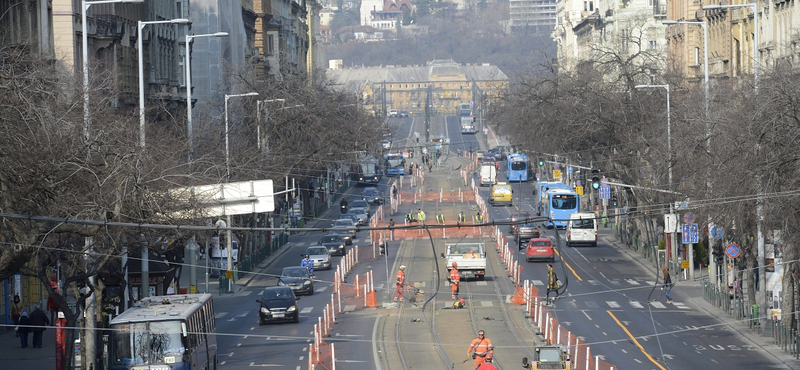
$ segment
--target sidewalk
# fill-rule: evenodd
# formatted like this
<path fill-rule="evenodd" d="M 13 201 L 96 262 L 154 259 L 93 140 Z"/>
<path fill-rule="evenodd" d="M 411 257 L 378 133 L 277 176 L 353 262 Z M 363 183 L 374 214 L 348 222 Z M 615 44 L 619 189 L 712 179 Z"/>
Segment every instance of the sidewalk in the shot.
<path fill-rule="evenodd" d="M 728 328 L 740 337 L 757 347 L 776 362 L 792 370 L 800 370 L 800 361 L 777 345 L 772 337 L 764 336 L 749 328 L 746 321 L 738 321 L 733 317 L 726 314 L 707 302 L 703 296 L 703 288 L 701 279 L 693 280 L 680 280 L 678 291 L 673 291 L 673 296 L 678 295 L 710 316 L 715 317 L 726 323 Z M 603 237 L 614 247 L 654 275 L 657 273 L 656 268 L 650 264 L 641 262 L 641 256 L 623 245 L 615 238 L 612 231 L 608 229 L 598 229 L 601 231 L 605 230 Z M 700 269 L 696 270 L 696 276 L 700 276 Z"/>

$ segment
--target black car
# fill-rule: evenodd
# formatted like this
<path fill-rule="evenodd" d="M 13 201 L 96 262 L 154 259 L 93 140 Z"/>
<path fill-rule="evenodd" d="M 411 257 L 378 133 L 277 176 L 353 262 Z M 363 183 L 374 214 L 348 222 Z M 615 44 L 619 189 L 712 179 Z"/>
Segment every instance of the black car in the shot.
<path fill-rule="evenodd" d="M 400 117 L 408 117 L 409 115 L 410 114 L 406 111 L 402 111 L 398 112 L 397 116 Z"/>
<path fill-rule="evenodd" d="M 327 236 L 332 235 L 336 235 L 341 236 L 344 241 L 345 246 L 349 246 L 352 245 L 353 241 L 351 234 L 349 230 L 337 229 L 332 229 L 325 235 Z M 324 244 L 321 241 L 320 244 Z"/>
<path fill-rule="evenodd" d="M 299 323 L 299 311 L 297 305 L 297 299 L 293 292 L 289 287 L 283 286 L 273 286 L 271 287 L 266 287 L 263 291 L 260 298 L 256 300 L 259 304 L 259 312 L 258 321 L 259 325 L 263 325 L 269 322 L 276 321 L 290 321 L 295 323 Z"/>
<path fill-rule="evenodd" d="M 314 293 L 313 278 L 308 268 L 304 266 L 295 266 L 291 267 L 284 267 L 278 282 L 278 286 L 285 286 L 291 288 L 291 290 L 297 294 L 304 294 L 311 295 Z"/>
<path fill-rule="evenodd" d="M 347 242 L 342 234 L 326 234 L 319 242 L 319 244 L 327 248 L 330 254 L 345 255 Z M 346 239 L 348 240 L 352 243 L 351 239 Z"/>
<path fill-rule="evenodd" d="M 382 198 L 376 187 L 366 187 L 362 192 L 362 198 L 369 203 L 378 205 L 382 203 Z"/>

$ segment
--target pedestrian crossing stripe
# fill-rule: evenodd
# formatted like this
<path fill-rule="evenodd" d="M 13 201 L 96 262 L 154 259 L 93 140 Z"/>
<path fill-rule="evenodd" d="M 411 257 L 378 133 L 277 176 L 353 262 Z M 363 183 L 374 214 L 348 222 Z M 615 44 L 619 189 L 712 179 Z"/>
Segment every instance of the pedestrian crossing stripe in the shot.
<path fill-rule="evenodd" d="M 620 306 L 617 302 L 613 301 L 606 301 L 607 305 L 611 308 L 620 308 Z"/>
<path fill-rule="evenodd" d="M 306 314 L 310 313 L 313 309 L 313 307 L 305 307 L 299 312 L 302 314 Z"/>
<path fill-rule="evenodd" d="M 679 302 L 673 302 L 673 306 L 674 305 L 677 307 L 675 308 L 684 309 L 689 309 L 691 308 L 687 306 L 683 303 Z"/>
<path fill-rule="evenodd" d="M 667 308 L 661 302 L 657 301 L 653 301 L 649 304 L 656 308 Z"/>

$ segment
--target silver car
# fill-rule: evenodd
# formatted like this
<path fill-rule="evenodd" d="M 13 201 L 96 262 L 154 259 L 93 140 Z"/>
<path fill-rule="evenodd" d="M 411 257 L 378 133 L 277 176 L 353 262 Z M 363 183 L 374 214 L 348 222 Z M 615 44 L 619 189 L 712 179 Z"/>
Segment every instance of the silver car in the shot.
<path fill-rule="evenodd" d="M 363 208 L 358 207 L 354 208 L 351 208 L 349 212 L 351 214 L 357 217 L 357 224 L 361 226 L 366 225 L 368 221 L 368 216 L 366 210 Z"/>
<path fill-rule="evenodd" d="M 353 223 L 354 222 L 348 219 L 339 219 L 335 221 L 334 220 L 333 229 L 344 230 L 350 233 L 351 238 L 354 238 L 356 235 L 356 231 L 355 229 L 357 225 Z"/>
<path fill-rule="evenodd" d="M 324 246 L 313 246 L 306 249 L 304 255 L 308 255 L 313 262 L 313 268 L 316 270 L 320 270 L 324 269 L 329 270 L 332 268 L 331 260 L 331 256 L 329 250 Z"/>

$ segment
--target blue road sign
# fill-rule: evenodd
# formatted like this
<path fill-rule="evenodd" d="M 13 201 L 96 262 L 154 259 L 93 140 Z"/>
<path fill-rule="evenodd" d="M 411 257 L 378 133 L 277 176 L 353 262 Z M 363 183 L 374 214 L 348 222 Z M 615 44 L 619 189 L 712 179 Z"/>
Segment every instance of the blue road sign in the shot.
<path fill-rule="evenodd" d="M 698 243 L 699 239 L 698 224 L 694 223 L 689 224 L 682 224 L 682 244 L 691 244 Z"/>
<path fill-rule="evenodd" d="M 684 219 L 684 223 L 691 224 L 695 222 L 695 217 L 691 212 L 687 212 L 684 216 L 683 221 Z"/>
<path fill-rule="evenodd" d="M 599 189 L 599 193 L 600 199 L 610 199 L 610 186 L 608 185 L 601 185 Z"/>
<path fill-rule="evenodd" d="M 727 246 L 726 250 L 726 254 L 731 258 L 737 258 L 740 254 L 740 249 L 738 245 L 734 243 L 732 243 Z"/>
<path fill-rule="evenodd" d="M 541 176 L 541 175 L 540 173 L 536 173 L 536 179 L 539 180 Z"/>
<path fill-rule="evenodd" d="M 568 174 L 572 174 L 573 172 L 573 168 L 572 166 L 568 166 L 567 170 Z"/>
<path fill-rule="evenodd" d="M 716 239 L 722 239 L 724 234 L 724 228 L 720 226 L 714 226 L 711 231 L 712 237 Z"/>

